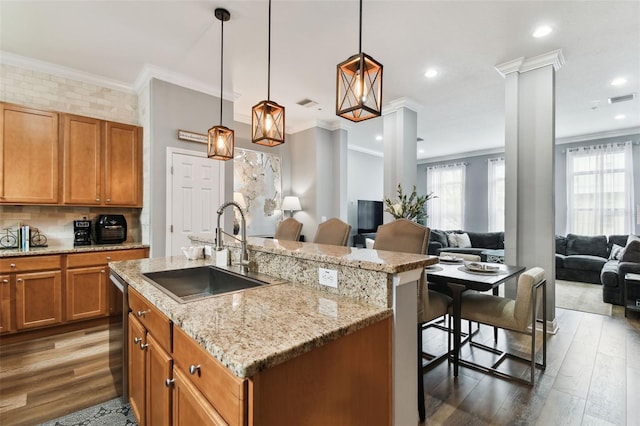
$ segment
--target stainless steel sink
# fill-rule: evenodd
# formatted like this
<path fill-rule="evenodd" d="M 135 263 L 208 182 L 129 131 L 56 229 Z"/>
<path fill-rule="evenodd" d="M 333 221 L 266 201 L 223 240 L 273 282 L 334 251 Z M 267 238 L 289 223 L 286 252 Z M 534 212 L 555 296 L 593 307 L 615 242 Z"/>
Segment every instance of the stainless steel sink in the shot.
<path fill-rule="evenodd" d="M 229 267 L 224 269 L 212 266 L 203 266 L 199 267 L 144 273 L 143 275 L 147 281 L 180 303 L 184 303 L 211 297 L 227 293 L 241 291 L 261 286 L 285 283 L 285 280 L 275 278 L 262 274 L 250 272 L 241 273 L 240 268 Z"/>

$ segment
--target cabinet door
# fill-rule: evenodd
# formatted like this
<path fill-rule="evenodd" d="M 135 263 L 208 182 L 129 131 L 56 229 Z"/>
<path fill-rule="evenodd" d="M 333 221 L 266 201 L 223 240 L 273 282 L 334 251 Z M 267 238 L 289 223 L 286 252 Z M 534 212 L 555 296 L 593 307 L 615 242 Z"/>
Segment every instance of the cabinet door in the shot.
<path fill-rule="evenodd" d="M 146 385 L 145 380 L 145 350 L 141 349 L 141 345 L 146 345 L 146 331 L 139 321 L 130 313 L 128 323 L 128 378 L 129 400 L 133 413 L 137 420 L 139 425 L 143 426 L 146 424 L 145 397 L 146 399 L 145 388 Z"/>
<path fill-rule="evenodd" d="M 91 267 L 87 268 L 68 269 L 66 276 L 66 320 L 70 321 L 101 317 L 107 315 L 108 305 L 107 278 L 106 267 Z"/>
<path fill-rule="evenodd" d="M 112 206 L 141 206 L 142 140 L 140 127 L 111 122 L 105 122 L 105 176 L 104 204 Z"/>
<path fill-rule="evenodd" d="M 3 333 L 12 331 L 12 307 L 10 293 L 10 279 L 9 275 L 0 275 L 0 333 Z"/>
<path fill-rule="evenodd" d="M 58 203 L 59 199 L 58 187 L 59 157 L 58 114 L 6 104 L 0 104 L 0 203 L 23 203 L 46 204 Z"/>
<path fill-rule="evenodd" d="M 171 388 L 167 385 L 166 381 L 172 377 L 172 359 L 153 338 L 151 334 L 147 334 L 146 363 L 147 372 L 146 381 L 146 418 L 149 425 L 159 426 L 171 424 Z"/>
<path fill-rule="evenodd" d="M 174 383 L 173 404 L 173 426 L 210 425 L 228 425 L 225 421 L 190 381 L 186 375 L 177 368 L 173 368 Z"/>
<path fill-rule="evenodd" d="M 64 161 L 63 196 L 63 204 L 97 205 L 101 204 L 102 178 L 102 121 L 97 119 L 65 114 L 63 118 Z"/>
<path fill-rule="evenodd" d="M 16 275 L 16 311 L 17 323 L 16 325 L 18 330 L 45 326 L 62 323 L 62 298 L 61 271 L 46 271 L 44 272 L 25 273 Z"/>

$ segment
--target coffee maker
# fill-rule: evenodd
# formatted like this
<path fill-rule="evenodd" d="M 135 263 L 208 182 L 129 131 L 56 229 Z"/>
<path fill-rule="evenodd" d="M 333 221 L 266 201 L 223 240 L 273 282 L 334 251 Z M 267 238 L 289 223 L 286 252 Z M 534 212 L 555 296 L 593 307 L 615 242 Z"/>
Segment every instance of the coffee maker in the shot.
<path fill-rule="evenodd" d="M 74 246 L 78 246 L 91 245 L 91 221 L 86 219 L 84 216 L 83 220 L 74 220 Z"/>

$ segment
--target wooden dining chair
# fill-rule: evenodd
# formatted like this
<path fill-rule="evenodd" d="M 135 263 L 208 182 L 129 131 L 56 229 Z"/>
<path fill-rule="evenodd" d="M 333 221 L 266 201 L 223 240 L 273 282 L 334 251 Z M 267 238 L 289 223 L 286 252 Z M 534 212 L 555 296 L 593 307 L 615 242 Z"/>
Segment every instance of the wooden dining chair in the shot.
<path fill-rule="evenodd" d="M 423 352 L 422 341 L 424 327 L 430 323 L 445 316 L 452 301 L 450 297 L 437 291 L 429 290 L 425 278 L 425 274 L 423 274 L 418 284 L 418 322 L 417 326 L 418 344 L 417 364 L 418 368 L 418 405 L 420 421 L 424 421 L 426 416 L 425 409 L 423 373 L 425 369 L 436 364 L 447 356 L 448 352 L 438 356 Z M 406 219 L 399 219 L 393 222 L 381 225 L 378 227 L 373 249 L 421 254 L 426 254 L 430 233 L 430 229 Z M 423 358 L 428 360 L 427 366 L 423 366 Z"/>
<path fill-rule="evenodd" d="M 477 364 L 467 360 L 460 360 L 460 364 L 491 374 L 504 378 L 521 382 L 533 386 L 535 381 L 535 367 L 545 370 L 546 366 L 546 310 L 546 282 L 543 268 L 534 267 L 521 274 L 517 284 L 517 294 L 515 300 L 483 293 L 466 292 L 462 294 L 461 313 L 461 318 L 531 336 L 530 358 L 526 358 L 469 340 L 471 345 L 499 355 L 498 359 L 489 367 Z M 497 370 L 501 363 L 508 358 L 523 361 L 530 364 L 530 377 L 529 381 Z M 542 305 L 542 316 L 543 320 L 542 333 L 542 363 L 536 362 L 536 321 L 539 303 Z"/>
<path fill-rule="evenodd" d="M 351 229 L 351 225 L 348 224 L 337 218 L 332 218 L 319 224 L 318 228 L 313 240 L 314 243 L 331 245 L 346 246 L 348 241 L 349 236 Z"/>
<path fill-rule="evenodd" d="M 299 241 L 300 236 L 303 225 L 302 223 L 293 218 L 287 218 L 279 223 L 276 230 L 274 238 L 280 240 Z"/>

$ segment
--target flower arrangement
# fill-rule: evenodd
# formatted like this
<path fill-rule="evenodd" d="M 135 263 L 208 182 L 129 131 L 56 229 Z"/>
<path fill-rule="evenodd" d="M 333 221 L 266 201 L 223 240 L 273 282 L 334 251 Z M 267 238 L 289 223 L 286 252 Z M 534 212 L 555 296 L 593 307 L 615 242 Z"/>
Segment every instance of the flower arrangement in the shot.
<path fill-rule="evenodd" d="M 404 193 L 400 184 L 398 184 L 397 191 L 398 195 L 397 199 L 391 200 L 387 197 L 384 201 L 385 207 L 386 205 L 385 211 L 391 214 L 395 219 L 404 218 L 422 224 L 428 216 L 425 205 L 428 200 L 438 197 L 431 193 L 418 197 L 415 184 L 413 187 L 412 193 L 408 196 Z"/>

